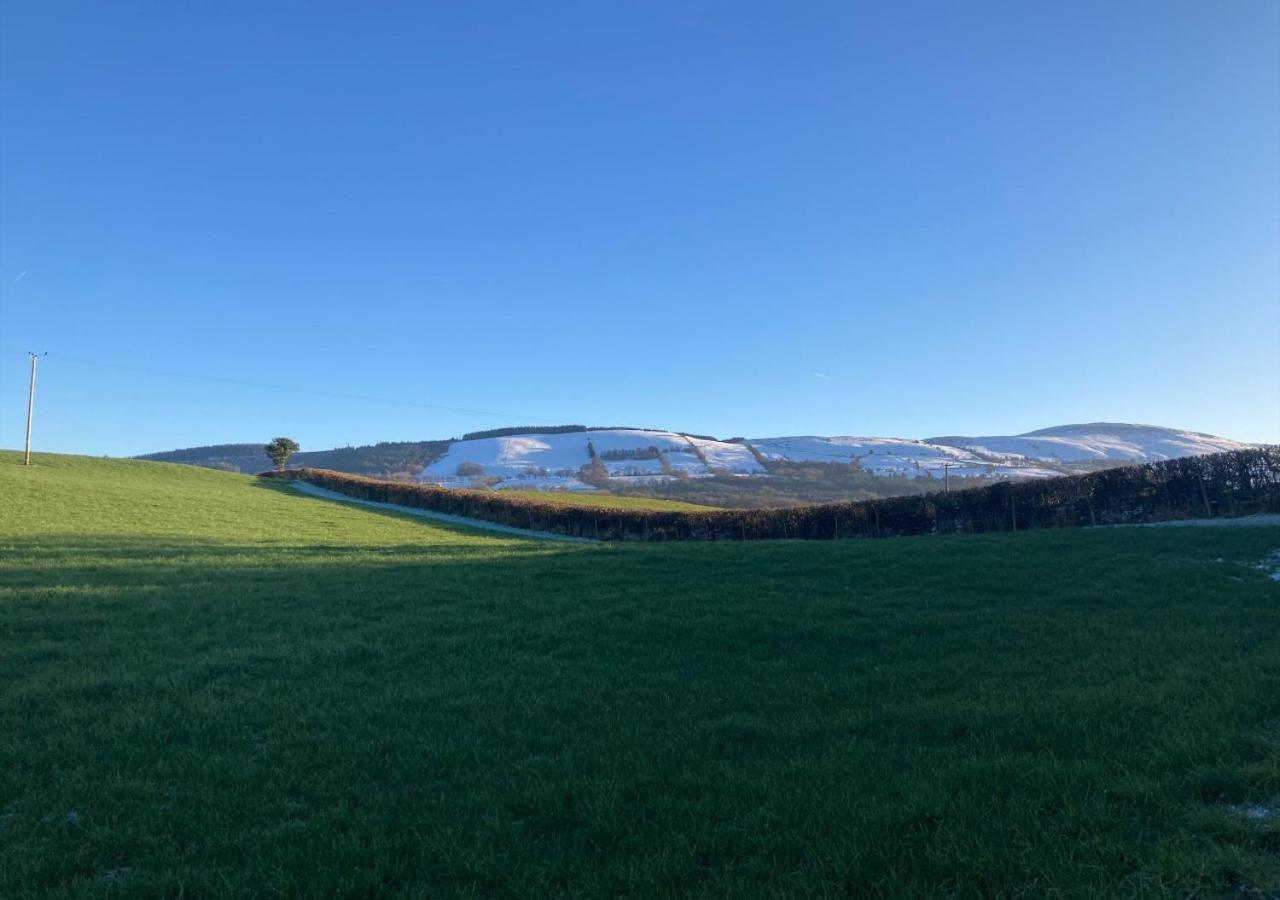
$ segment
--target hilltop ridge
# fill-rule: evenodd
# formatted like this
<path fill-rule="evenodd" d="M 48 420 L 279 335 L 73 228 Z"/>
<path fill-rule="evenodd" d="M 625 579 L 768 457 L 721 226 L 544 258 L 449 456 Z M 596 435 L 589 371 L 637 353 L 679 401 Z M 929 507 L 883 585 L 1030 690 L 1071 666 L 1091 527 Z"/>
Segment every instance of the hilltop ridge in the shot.
<path fill-rule="evenodd" d="M 458 439 L 396 442 L 297 453 L 289 464 L 357 474 L 422 481 L 448 487 L 485 487 L 499 489 L 630 492 L 725 505 L 762 505 L 923 492 L 939 480 L 958 479 L 964 484 L 1004 479 L 1044 478 L 1117 466 L 1241 449 L 1253 445 L 1204 433 L 1153 425 L 1098 422 L 1055 426 L 1014 435 L 940 436 L 926 439 L 808 435 L 727 439 L 659 429 L 581 426 L 513 426 L 469 433 Z M 180 463 L 255 473 L 270 466 L 260 444 L 235 443 L 147 454 L 139 459 Z"/>

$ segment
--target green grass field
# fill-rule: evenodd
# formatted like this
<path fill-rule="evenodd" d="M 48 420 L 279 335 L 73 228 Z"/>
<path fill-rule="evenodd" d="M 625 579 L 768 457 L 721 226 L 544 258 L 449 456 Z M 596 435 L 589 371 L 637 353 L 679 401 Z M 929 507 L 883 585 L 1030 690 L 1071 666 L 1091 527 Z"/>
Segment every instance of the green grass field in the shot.
<path fill-rule="evenodd" d="M 631 496 L 589 492 L 501 490 L 497 492 L 499 496 L 521 498 L 598 508 L 704 511 L 712 507 L 681 501 L 642 496 Z"/>
<path fill-rule="evenodd" d="M 279 483 L 173 465 L 41 455 L 30 470 L 0 452 L 0 897 L 549 896 L 1276 897 L 1280 885 L 1280 793 L 1280 585 L 1254 566 L 1280 545 L 1280 529 L 1130 528 L 871 541 L 581 545 L 498 537 L 298 495 Z"/>

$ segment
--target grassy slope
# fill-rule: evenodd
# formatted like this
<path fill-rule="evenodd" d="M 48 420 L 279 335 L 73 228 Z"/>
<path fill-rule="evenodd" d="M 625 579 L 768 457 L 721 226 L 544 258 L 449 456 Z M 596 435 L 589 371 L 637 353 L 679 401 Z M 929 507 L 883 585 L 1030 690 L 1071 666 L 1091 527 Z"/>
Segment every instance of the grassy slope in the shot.
<path fill-rule="evenodd" d="M 1117 529 L 882 541 L 614 546 L 547 544 L 463 532 L 296 495 L 244 477 L 172 465 L 41 456 L 29 471 L 3 452 L 0 466 L 0 896 L 297 895 L 887 895 L 1174 896 L 1280 891 L 1280 823 L 1249 823 L 1228 805 L 1280 799 L 1280 586 L 1248 565 L 1280 545 L 1280 529 Z"/>
<path fill-rule="evenodd" d="M 564 491 L 535 491 L 504 490 L 496 492 L 501 496 L 508 496 L 561 503 L 569 505 L 616 509 L 640 509 L 706 511 L 708 506 L 681 501 L 642 496 L 624 496 L 605 493 L 579 493 Z"/>

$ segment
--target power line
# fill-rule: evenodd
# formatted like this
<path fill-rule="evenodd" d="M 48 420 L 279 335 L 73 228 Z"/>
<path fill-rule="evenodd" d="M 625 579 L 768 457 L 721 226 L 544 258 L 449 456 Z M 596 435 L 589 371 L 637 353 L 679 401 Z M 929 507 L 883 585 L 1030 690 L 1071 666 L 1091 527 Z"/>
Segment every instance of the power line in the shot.
<path fill-rule="evenodd" d="M 122 363 L 90 359 L 73 355 L 58 353 L 57 360 L 85 366 L 136 372 L 142 374 L 173 377 L 273 391 L 368 403 L 374 403 L 497 418 L 507 420 L 559 423 L 567 420 L 554 419 L 526 414 L 454 406 L 417 401 L 299 387 L 224 376 L 219 376 L 156 368 L 129 363 Z"/>

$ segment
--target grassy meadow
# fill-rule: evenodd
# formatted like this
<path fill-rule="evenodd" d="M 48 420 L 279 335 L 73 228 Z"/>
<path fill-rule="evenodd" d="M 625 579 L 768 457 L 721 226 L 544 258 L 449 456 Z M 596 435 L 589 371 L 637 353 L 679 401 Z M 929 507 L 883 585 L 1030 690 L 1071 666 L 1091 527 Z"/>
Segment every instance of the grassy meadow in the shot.
<path fill-rule="evenodd" d="M 461 529 L 296 494 L 285 484 L 176 465 L 37 454 L 31 468 L 0 452 L 0 897 L 838 897 L 1277 897 L 1280 888 L 1280 770 L 1280 585 L 1255 566 L 1280 546 L 1280 528 L 1116 528 L 887 540 L 609 545 L 546 543 Z"/>

